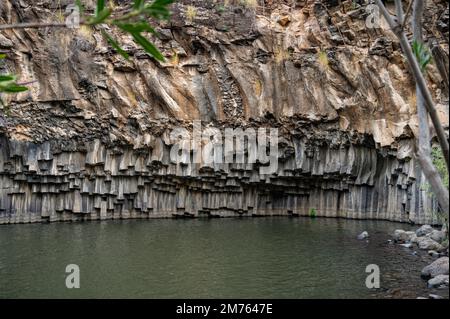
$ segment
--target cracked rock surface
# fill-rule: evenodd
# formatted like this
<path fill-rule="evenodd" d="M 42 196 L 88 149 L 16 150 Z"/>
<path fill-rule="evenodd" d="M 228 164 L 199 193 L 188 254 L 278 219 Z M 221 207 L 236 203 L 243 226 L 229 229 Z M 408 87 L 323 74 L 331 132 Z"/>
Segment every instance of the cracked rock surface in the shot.
<path fill-rule="evenodd" d="M 157 62 L 136 46 L 130 37 L 111 30 L 134 59 L 125 61 L 107 45 L 98 31 L 85 28 L 75 29 L 8 30 L 0 32 L 0 50 L 9 56 L 0 66 L 1 71 L 18 74 L 20 82 L 32 82 L 28 92 L 3 97 L 9 107 L 8 113 L 0 113 L 0 223 L 193 216 L 309 215 L 312 209 L 320 216 L 436 223 L 436 203 L 422 186 L 426 182 L 414 156 L 414 137 L 418 131 L 415 101 L 415 87 L 397 41 L 386 25 L 371 29 L 365 26 L 366 10 L 358 2 L 346 1 L 298 1 L 295 6 L 287 6 L 292 1 L 265 1 L 265 7 L 249 8 L 235 1 L 182 0 L 174 4 L 172 21 L 159 23 L 153 41 L 167 58 L 165 63 Z M 194 120 L 220 128 L 278 128 L 280 136 L 278 171 L 270 175 L 259 175 L 259 164 L 189 165 L 171 162 L 169 158 L 171 143 L 167 137 L 174 127 L 191 128 Z M 426 17 L 436 27 L 425 32 L 433 39 L 436 63 L 428 67 L 427 76 L 444 125 L 448 130 L 448 98 L 445 77 L 436 66 L 448 63 L 448 1 L 428 1 Z M 0 23 L 40 21 L 54 21 L 72 0 L 53 1 L 2 0 L 0 4 Z M 190 7 L 195 7 L 195 16 L 189 16 Z M 120 6 L 130 1 L 116 1 Z"/>

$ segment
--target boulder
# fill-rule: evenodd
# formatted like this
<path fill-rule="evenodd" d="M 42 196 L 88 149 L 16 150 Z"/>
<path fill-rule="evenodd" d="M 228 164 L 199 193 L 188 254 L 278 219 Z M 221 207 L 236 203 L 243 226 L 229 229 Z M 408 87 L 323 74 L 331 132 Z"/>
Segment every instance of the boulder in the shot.
<path fill-rule="evenodd" d="M 411 231 L 406 231 L 399 229 L 394 231 L 394 238 L 396 241 L 403 242 L 410 242 L 413 236 L 415 236 L 415 233 Z"/>
<path fill-rule="evenodd" d="M 433 230 L 432 232 L 427 235 L 430 238 L 439 243 L 441 243 L 445 240 L 446 234 L 445 236 L 445 232 L 437 230 Z"/>
<path fill-rule="evenodd" d="M 449 258 L 447 257 L 441 257 L 435 261 L 431 264 L 427 266 L 422 269 L 421 276 L 427 278 L 431 277 L 435 277 L 439 275 L 448 275 L 449 273 Z"/>
<path fill-rule="evenodd" d="M 420 249 L 425 250 L 430 250 L 441 251 L 443 248 L 443 246 L 438 243 L 430 238 L 427 237 L 419 242 L 418 245 Z"/>
<path fill-rule="evenodd" d="M 439 275 L 435 277 L 428 280 L 428 287 L 430 288 L 434 288 L 442 286 L 448 286 L 449 284 L 449 275 Z"/>
<path fill-rule="evenodd" d="M 410 238 L 410 242 L 412 243 L 416 243 L 417 244 L 419 240 L 419 238 L 424 238 L 422 237 L 417 237 L 417 235 L 415 234 Z"/>
<path fill-rule="evenodd" d="M 362 240 L 368 238 L 369 236 L 368 232 L 367 231 L 363 231 L 362 233 L 357 236 L 357 237 L 358 240 Z"/>
<path fill-rule="evenodd" d="M 429 225 L 424 225 L 422 226 L 416 230 L 416 235 L 419 237 L 425 236 L 433 231 L 433 228 Z"/>
<path fill-rule="evenodd" d="M 406 240 L 407 242 L 411 242 L 412 238 L 415 237 L 416 237 L 416 235 L 414 231 L 407 231 L 405 232 Z"/>

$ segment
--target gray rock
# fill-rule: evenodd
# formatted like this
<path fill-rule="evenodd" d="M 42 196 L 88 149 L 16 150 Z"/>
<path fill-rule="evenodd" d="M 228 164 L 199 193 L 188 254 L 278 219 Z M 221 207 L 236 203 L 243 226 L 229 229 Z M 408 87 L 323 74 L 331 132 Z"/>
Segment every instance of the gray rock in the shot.
<path fill-rule="evenodd" d="M 431 264 L 427 266 L 422 269 L 421 276 L 426 278 L 431 277 L 435 277 L 439 275 L 448 275 L 449 273 L 449 258 L 447 257 L 441 257 L 435 261 Z"/>
<path fill-rule="evenodd" d="M 14 46 L 13 42 L 5 37 L 1 34 L 0 35 L 0 47 L 5 48 L 10 48 Z"/>
<path fill-rule="evenodd" d="M 415 243 L 417 244 L 419 240 L 419 238 L 424 238 L 422 237 L 417 237 L 417 236 L 415 233 L 412 237 L 411 235 L 410 241 L 411 243 Z"/>
<path fill-rule="evenodd" d="M 428 251 L 428 254 L 433 257 L 439 257 L 440 255 L 437 251 L 433 250 Z"/>
<path fill-rule="evenodd" d="M 413 236 L 415 236 L 415 232 L 410 231 L 406 231 L 399 229 L 394 231 L 394 238 L 396 241 L 403 242 L 410 242 Z"/>
<path fill-rule="evenodd" d="M 404 244 L 400 244 L 400 246 L 407 248 L 412 248 L 413 246 L 414 245 L 410 243 L 406 243 Z"/>
<path fill-rule="evenodd" d="M 443 297 L 435 294 L 430 294 L 429 297 L 431 299 L 443 299 Z"/>
<path fill-rule="evenodd" d="M 425 236 L 433 231 L 433 228 L 429 225 L 424 225 L 422 226 L 416 230 L 416 235 L 419 237 Z"/>
<path fill-rule="evenodd" d="M 449 275 L 439 275 L 435 277 L 428 280 L 428 287 L 430 288 L 434 288 L 442 286 L 448 286 L 449 284 Z"/>
<path fill-rule="evenodd" d="M 433 230 L 432 232 L 427 235 L 428 236 L 435 241 L 439 243 L 442 243 L 446 237 L 445 232 L 437 230 Z"/>
<path fill-rule="evenodd" d="M 421 240 L 418 244 L 420 249 L 425 250 L 433 250 L 440 251 L 444 248 L 439 243 L 428 237 L 423 240 Z"/>
<path fill-rule="evenodd" d="M 368 238 L 369 236 L 368 232 L 367 231 L 363 231 L 362 233 L 357 236 L 357 237 L 358 240 L 362 240 Z"/>

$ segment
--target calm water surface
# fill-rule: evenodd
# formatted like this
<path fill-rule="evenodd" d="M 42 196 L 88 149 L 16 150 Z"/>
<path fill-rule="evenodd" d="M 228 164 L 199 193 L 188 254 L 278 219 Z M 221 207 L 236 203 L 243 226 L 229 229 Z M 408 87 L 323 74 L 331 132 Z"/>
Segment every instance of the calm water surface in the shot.
<path fill-rule="evenodd" d="M 433 260 L 425 254 L 413 255 L 413 250 L 386 243 L 396 228 L 409 229 L 407 225 L 386 222 L 331 219 L 281 218 L 117 221 L 64 224 L 0 225 L 0 298 L 250 298 L 414 298 L 434 293 L 448 297 L 448 290 L 429 290 L 420 276 L 420 269 Z M 381 270 L 381 290 L 368 290 L 365 285 L 365 269 L 368 264 L 377 264 Z M 65 285 L 65 269 L 67 264 L 78 264 L 81 271 L 81 288 L 68 290 Z M 371 236 L 369 241 L 358 241 L 355 236 L 366 229 Z"/>

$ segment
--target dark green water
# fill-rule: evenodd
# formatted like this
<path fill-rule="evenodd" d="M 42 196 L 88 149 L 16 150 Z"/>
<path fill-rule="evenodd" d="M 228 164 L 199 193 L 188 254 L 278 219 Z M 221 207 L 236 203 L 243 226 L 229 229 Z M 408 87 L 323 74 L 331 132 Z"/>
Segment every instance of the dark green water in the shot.
<path fill-rule="evenodd" d="M 413 255 L 411 250 L 385 242 L 396 228 L 408 229 L 406 225 L 386 222 L 297 218 L 254 218 L 243 219 L 167 220 L 118 221 L 64 224 L 5 225 L 0 227 L 0 298 L 69 298 L 295 298 L 414 298 L 432 293 L 420 277 L 420 269 L 432 260 L 424 254 Z M 67 289 L 65 285 L 65 269 L 67 264 L 76 264 L 80 266 L 81 289 Z M 381 271 L 381 290 L 369 290 L 365 285 L 367 264 L 377 264 Z M 369 241 L 358 241 L 356 235 L 366 229 L 371 236 Z"/>

